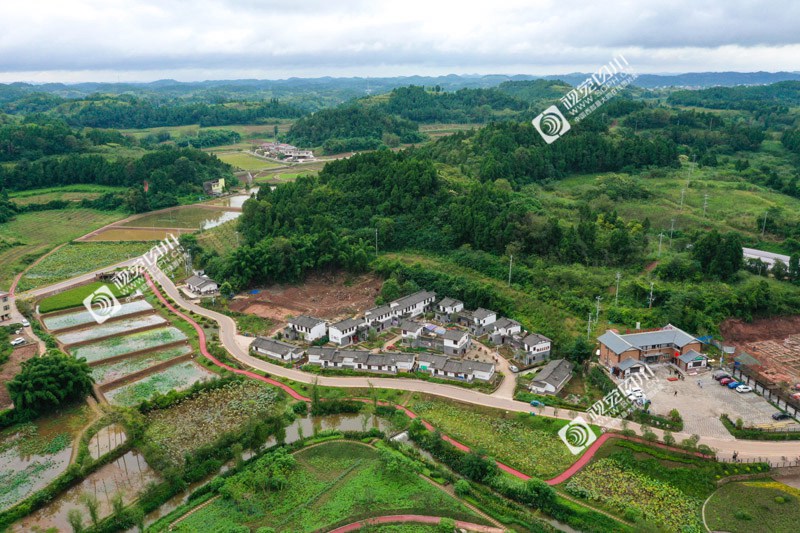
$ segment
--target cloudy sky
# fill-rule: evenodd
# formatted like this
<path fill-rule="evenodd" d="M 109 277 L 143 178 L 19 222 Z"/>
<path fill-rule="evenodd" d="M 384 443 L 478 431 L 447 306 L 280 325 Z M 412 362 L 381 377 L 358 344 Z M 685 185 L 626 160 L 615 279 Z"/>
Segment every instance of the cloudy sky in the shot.
<path fill-rule="evenodd" d="M 185 80 L 335 76 L 379 76 L 456 73 L 551 74 L 592 71 L 620 52 L 639 73 L 716 71 L 800 71 L 800 2 L 789 0 L 637 0 L 568 1 L 524 0 L 99 0 L 1 0 L 0 5 L 0 81 L 147 81 L 166 78 Z"/>

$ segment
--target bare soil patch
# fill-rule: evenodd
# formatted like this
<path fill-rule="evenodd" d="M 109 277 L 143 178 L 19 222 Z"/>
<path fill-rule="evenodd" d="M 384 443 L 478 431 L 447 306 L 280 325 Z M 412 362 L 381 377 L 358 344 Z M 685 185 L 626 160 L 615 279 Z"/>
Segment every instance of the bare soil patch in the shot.
<path fill-rule="evenodd" d="M 750 324 L 737 319 L 728 319 L 720 325 L 720 330 L 727 342 L 736 346 L 737 352 L 744 351 L 756 358 L 762 364 L 761 373 L 776 382 L 792 383 L 800 381 L 800 315 L 756 320 Z"/>
<path fill-rule="evenodd" d="M 238 296 L 230 303 L 230 310 L 251 314 L 270 319 L 276 322 L 284 322 L 290 317 L 305 314 L 329 320 L 335 320 L 347 318 L 374 306 L 374 300 L 378 296 L 382 283 L 382 279 L 370 274 L 352 277 L 344 273 L 321 273 L 310 275 L 302 285 L 274 285 L 261 290 L 258 294 L 246 294 Z"/>
<path fill-rule="evenodd" d="M 7 362 L 0 367 L 0 410 L 4 409 L 11 406 L 11 399 L 5 384 L 18 374 L 21 368 L 21 363 L 35 356 L 38 352 L 38 346 L 34 343 L 16 348 L 12 353 Z"/>

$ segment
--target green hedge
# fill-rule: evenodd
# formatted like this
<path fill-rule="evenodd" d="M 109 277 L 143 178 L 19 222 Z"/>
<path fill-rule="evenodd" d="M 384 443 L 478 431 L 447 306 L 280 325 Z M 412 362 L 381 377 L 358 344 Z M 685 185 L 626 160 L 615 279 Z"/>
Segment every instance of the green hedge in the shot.
<path fill-rule="evenodd" d="M 774 432 L 761 430 L 750 428 L 737 429 L 735 424 L 724 414 L 719 418 L 731 435 L 739 439 L 752 440 L 777 441 L 786 440 L 800 440 L 800 431 L 790 432 Z"/>

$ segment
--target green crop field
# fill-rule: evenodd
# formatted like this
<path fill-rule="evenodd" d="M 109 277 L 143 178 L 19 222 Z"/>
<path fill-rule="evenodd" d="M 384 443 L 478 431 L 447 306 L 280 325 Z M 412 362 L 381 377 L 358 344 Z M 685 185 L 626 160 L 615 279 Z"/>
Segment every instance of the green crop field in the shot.
<path fill-rule="evenodd" d="M 279 451 L 262 457 L 245 471 L 228 478 L 220 491 L 223 496 L 177 523 L 173 531 L 185 532 L 202 530 L 231 531 L 238 526 L 245 526 L 253 530 L 259 527 L 270 527 L 277 531 L 309 532 L 330 530 L 333 526 L 368 517 L 397 514 L 415 514 L 436 515 L 482 523 L 486 520 L 472 514 L 465 506 L 409 469 L 392 470 L 385 467 L 378 452 L 370 447 L 353 442 L 333 441 L 303 450 L 288 458 Z M 271 483 L 265 478 L 279 464 L 282 469 L 280 483 Z"/>
<path fill-rule="evenodd" d="M 733 533 L 747 533 L 755 531 L 767 531 L 779 533 L 797 531 L 800 520 L 800 489 L 795 488 L 772 480 L 761 480 L 745 482 L 732 482 L 724 485 L 715 492 L 708 501 L 705 513 L 708 526 L 713 531 L 725 531 Z"/>
<path fill-rule="evenodd" d="M 237 235 L 237 220 L 226 222 L 208 230 L 204 231 L 197 236 L 198 241 L 204 249 L 214 250 L 221 254 L 238 247 L 241 238 Z"/>
<path fill-rule="evenodd" d="M 129 227 L 154 228 L 191 228 L 198 229 L 202 227 L 209 228 L 237 218 L 242 213 L 238 212 L 201 207 L 184 207 L 156 213 L 147 214 L 124 223 L 120 228 Z"/>
<path fill-rule="evenodd" d="M 46 203 L 53 200 L 75 201 L 79 201 L 83 199 L 95 199 L 107 193 L 121 192 L 125 188 L 99 185 L 92 185 L 78 184 L 60 187 L 56 187 L 19 191 L 9 194 L 10 199 L 16 204 L 22 206 L 24 205 Z"/>
<path fill-rule="evenodd" d="M 93 282 L 54 295 L 46 298 L 39 302 L 40 313 L 47 313 L 60 310 L 72 308 L 78 308 L 83 306 L 83 301 L 86 297 L 105 284 L 101 282 Z M 118 289 L 112 284 L 106 285 L 111 289 L 115 296 L 119 298 L 127 295 L 127 293 Z"/>
<path fill-rule="evenodd" d="M 90 209 L 66 209 L 18 214 L 12 221 L 0 225 L 0 287 L 7 289 L 15 275 L 40 256 L 57 245 L 74 239 L 124 217 L 124 213 L 113 211 L 101 211 Z"/>
<path fill-rule="evenodd" d="M 273 168 L 281 166 L 280 164 L 253 156 L 243 152 L 215 152 L 218 158 L 224 162 L 241 169 L 250 171 L 257 170 L 261 170 Z"/>
<path fill-rule="evenodd" d="M 149 375 L 141 379 L 127 384 L 104 393 L 109 402 L 113 405 L 132 407 L 152 398 L 155 394 L 165 394 L 172 390 L 183 390 L 198 382 L 216 378 L 215 374 L 207 371 L 192 361 L 186 361 L 166 368 L 157 373 Z"/>
<path fill-rule="evenodd" d="M 136 242 L 117 243 L 113 242 L 73 242 L 63 247 L 48 256 L 24 274 L 19 283 L 18 288 L 20 292 L 48 285 L 77 276 L 139 256 L 148 251 L 153 245 L 148 243 Z"/>

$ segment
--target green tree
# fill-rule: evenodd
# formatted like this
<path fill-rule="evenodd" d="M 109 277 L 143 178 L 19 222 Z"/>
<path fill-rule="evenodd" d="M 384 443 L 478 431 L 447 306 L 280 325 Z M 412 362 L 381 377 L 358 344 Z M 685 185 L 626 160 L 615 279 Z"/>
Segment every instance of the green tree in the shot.
<path fill-rule="evenodd" d="M 556 500 L 555 490 L 545 482 L 543 480 L 536 478 L 531 478 L 526 483 L 526 488 L 532 505 L 545 510 L 552 508 Z"/>
<path fill-rule="evenodd" d="M 800 253 L 793 253 L 790 258 L 788 268 L 788 275 L 790 280 L 796 282 L 800 281 Z"/>
<path fill-rule="evenodd" d="M 83 400 L 90 392 L 94 381 L 88 364 L 85 359 L 75 359 L 53 349 L 41 357 L 30 359 L 22 363 L 21 371 L 6 385 L 16 410 L 33 416 L 52 411 L 72 402 Z"/>
<path fill-rule="evenodd" d="M 82 533 L 84 529 L 83 522 L 83 516 L 79 509 L 70 509 L 67 514 L 67 520 L 71 527 L 74 533 Z"/>
<path fill-rule="evenodd" d="M 99 502 L 95 495 L 90 493 L 82 493 L 81 500 L 86 507 L 93 525 L 97 526 L 99 519 Z"/>
<path fill-rule="evenodd" d="M 787 278 L 789 272 L 786 264 L 780 259 L 776 259 L 771 269 L 771 273 L 775 279 L 781 281 Z"/>
<path fill-rule="evenodd" d="M 464 479 L 460 479 L 454 483 L 454 490 L 457 495 L 462 496 L 468 495 L 471 489 L 470 483 Z"/>

